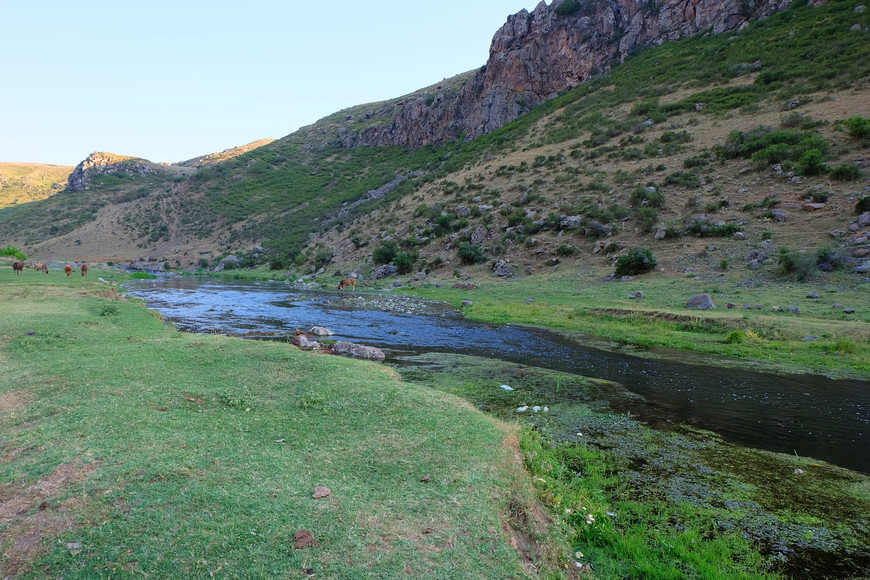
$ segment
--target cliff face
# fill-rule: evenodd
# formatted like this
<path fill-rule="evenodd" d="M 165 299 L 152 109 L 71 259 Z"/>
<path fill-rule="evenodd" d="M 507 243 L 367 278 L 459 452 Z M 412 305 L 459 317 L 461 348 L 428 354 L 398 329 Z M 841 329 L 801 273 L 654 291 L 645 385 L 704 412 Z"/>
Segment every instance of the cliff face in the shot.
<path fill-rule="evenodd" d="M 91 183 L 91 179 L 94 174 L 113 173 L 128 173 L 145 174 L 154 173 L 155 169 L 151 163 L 144 160 L 102 152 L 94 152 L 76 166 L 74 170 L 67 179 L 67 191 L 83 191 L 89 189 Z"/>
<path fill-rule="evenodd" d="M 609 64 L 621 62 L 633 49 L 710 31 L 716 33 L 737 29 L 750 21 L 763 18 L 788 7 L 790 0 L 554 0 L 549 7 L 543 1 L 530 13 L 525 10 L 511 16 L 494 35 L 487 64 L 471 78 L 459 92 L 451 95 L 437 94 L 406 101 L 398 106 L 390 124 L 377 124 L 355 132 L 352 125 L 342 128 L 339 141 L 346 147 L 365 145 L 378 146 L 400 145 L 419 147 L 428 144 L 440 144 L 463 137 L 475 137 L 495 130 L 548 99 L 579 85 L 590 76 L 606 69 Z"/>

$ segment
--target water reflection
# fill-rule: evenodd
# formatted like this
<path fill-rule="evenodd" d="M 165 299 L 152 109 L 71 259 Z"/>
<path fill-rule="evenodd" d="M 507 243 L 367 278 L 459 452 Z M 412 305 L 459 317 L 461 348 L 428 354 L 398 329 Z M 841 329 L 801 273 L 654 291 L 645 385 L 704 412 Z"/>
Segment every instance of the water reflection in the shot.
<path fill-rule="evenodd" d="M 336 334 L 333 338 L 378 346 L 391 357 L 428 351 L 469 354 L 615 381 L 642 397 L 619 403 L 621 411 L 627 411 L 652 424 L 683 423 L 717 432 L 726 439 L 747 446 L 817 458 L 870 474 L 870 385 L 866 381 L 848 380 L 837 381 L 817 376 L 778 376 L 740 370 L 665 362 L 594 349 L 549 332 L 521 327 L 472 323 L 453 315 L 429 316 L 353 309 L 353 301 L 332 293 L 299 292 L 279 282 L 202 281 L 190 278 L 162 277 L 156 280 L 139 280 L 128 283 L 130 294 L 141 298 L 184 331 L 241 334 L 289 333 L 316 325 L 328 327 Z"/>

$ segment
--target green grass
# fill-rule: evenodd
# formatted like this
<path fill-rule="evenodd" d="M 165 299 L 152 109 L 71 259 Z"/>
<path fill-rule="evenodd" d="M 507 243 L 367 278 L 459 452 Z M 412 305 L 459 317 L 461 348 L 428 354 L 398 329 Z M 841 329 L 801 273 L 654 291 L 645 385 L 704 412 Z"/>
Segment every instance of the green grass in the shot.
<path fill-rule="evenodd" d="M 843 578 L 862 570 L 867 561 L 865 546 L 870 534 L 862 516 L 870 507 L 869 477 L 812 460 L 731 445 L 712 433 L 679 425 L 653 430 L 645 423 L 610 412 L 633 400 L 620 384 L 545 369 L 462 355 L 427 353 L 409 358 L 410 364 L 397 367 L 403 378 L 461 396 L 498 417 L 525 423 L 520 445 L 540 499 L 568 530 L 576 562 L 592 566 L 596 578 L 727 578 L 820 577 L 834 564 L 843 565 Z M 536 404 L 548 410 L 535 413 L 527 406 Z"/>
<path fill-rule="evenodd" d="M 117 300 L 114 288 L 89 279 L 26 275 L 13 278 L 10 267 L 0 269 L 0 356 L 5 371 L 0 376 L 2 450 L 0 495 L 17 507 L 0 528 L 0 571 L 20 578 L 149 576 L 222 577 L 305 578 L 307 568 L 326 578 L 466 577 L 525 578 L 519 552 L 510 547 L 505 527 L 511 510 L 532 500 L 531 488 L 509 444 L 515 432 L 452 397 L 399 381 L 388 367 L 300 351 L 288 344 L 178 333 L 138 303 Z M 310 529 L 319 546 L 295 551 L 294 532 Z M 332 495 L 317 501 L 311 497 L 315 486 L 329 486 Z M 109 283 L 123 281 L 127 276 L 99 272 Z M 525 532 L 545 543 L 544 528 Z M 542 557 L 536 565 L 555 571 Z M 545 542 L 557 553 L 558 539 Z M 21 538 L 36 538 L 32 546 Z"/>
<path fill-rule="evenodd" d="M 816 285 L 796 283 L 772 283 L 762 290 L 742 287 L 733 281 L 712 285 L 689 278 L 683 279 L 650 273 L 623 283 L 554 275 L 484 282 L 475 290 L 431 286 L 402 289 L 428 298 L 449 301 L 471 319 L 503 324 L 524 324 L 571 332 L 620 345 L 629 345 L 643 349 L 662 348 L 683 351 L 677 357 L 690 353 L 719 356 L 721 364 L 757 364 L 770 370 L 817 373 L 834 376 L 870 378 L 870 303 L 865 290 L 851 282 L 845 288 L 835 281 L 825 284 L 818 301 L 805 298 Z M 718 308 L 710 311 L 688 310 L 685 305 L 689 297 L 700 292 L 711 292 Z M 750 337 L 741 342 L 727 341 L 728 335 L 737 329 Z M 772 312 L 771 306 L 783 307 L 798 305 L 802 313 Z M 854 305 L 856 314 L 848 314 L 831 306 L 835 303 Z M 642 290 L 646 297 L 640 302 L 626 298 L 628 293 Z M 847 352 L 833 347 L 839 340 L 847 340 L 853 345 Z M 764 310 L 744 309 L 744 303 L 763 304 Z M 466 298 L 475 302 L 472 306 L 460 307 Z M 727 302 L 736 303 L 737 309 L 725 309 Z M 816 336 L 818 340 L 803 342 L 805 336 Z"/>

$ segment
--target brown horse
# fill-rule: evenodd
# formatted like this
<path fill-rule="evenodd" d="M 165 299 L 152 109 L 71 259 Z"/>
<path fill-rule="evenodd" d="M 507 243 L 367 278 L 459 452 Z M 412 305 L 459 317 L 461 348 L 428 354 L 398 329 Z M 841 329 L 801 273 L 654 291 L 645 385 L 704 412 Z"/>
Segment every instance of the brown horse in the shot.
<path fill-rule="evenodd" d="M 15 274 L 20 274 L 22 270 L 26 267 L 24 262 L 17 261 L 13 263 L 12 267 Z"/>
<path fill-rule="evenodd" d="M 48 274 L 48 270 L 47 263 L 45 262 L 37 262 L 34 266 L 34 270 L 37 271 L 42 271 L 46 274 Z"/>
<path fill-rule="evenodd" d="M 342 280 L 341 280 L 338 286 L 338 291 L 340 291 L 345 287 L 351 287 L 355 291 L 356 278 L 347 278 Z"/>
<path fill-rule="evenodd" d="M 82 264 L 81 267 L 81 274 L 83 277 L 87 275 L 88 269 L 88 265 L 86 264 Z"/>
<path fill-rule="evenodd" d="M 72 267 L 68 264 L 67 264 L 64 269 L 65 273 L 68 277 L 70 276 L 72 271 Z"/>

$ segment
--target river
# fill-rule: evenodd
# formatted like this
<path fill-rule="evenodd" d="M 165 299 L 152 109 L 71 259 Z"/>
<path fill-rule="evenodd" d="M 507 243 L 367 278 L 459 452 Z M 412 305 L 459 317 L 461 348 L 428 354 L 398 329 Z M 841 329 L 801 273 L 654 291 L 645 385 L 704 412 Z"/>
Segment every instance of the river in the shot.
<path fill-rule="evenodd" d="M 467 321 L 452 311 L 417 313 L 410 307 L 389 312 L 360 307 L 364 301 L 358 293 L 350 297 L 332 292 L 302 291 L 280 282 L 243 282 L 164 276 L 154 280 L 137 280 L 126 283 L 129 295 L 140 298 L 183 331 L 254 336 L 292 334 L 295 330 L 324 325 L 336 334 L 329 338 L 379 346 L 387 355 L 387 361 L 399 362 L 405 355 L 426 352 L 458 353 L 490 358 L 618 382 L 639 397 L 613 404 L 617 411 L 628 412 L 653 425 L 681 423 L 719 433 L 725 440 L 750 447 L 814 458 L 870 475 L 870 382 L 857 380 L 836 380 L 810 375 L 776 375 L 743 370 L 655 360 L 593 348 L 554 333 L 522 326 L 481 324 Z"/>

